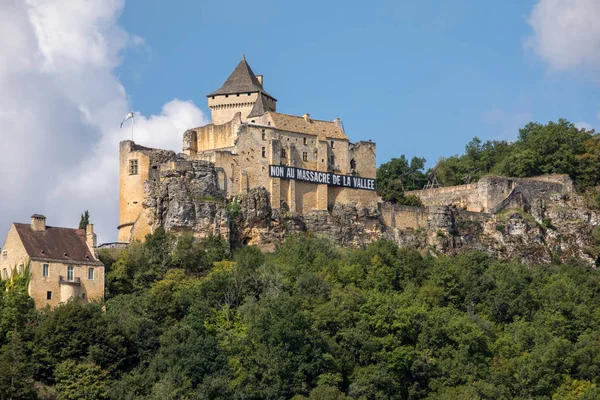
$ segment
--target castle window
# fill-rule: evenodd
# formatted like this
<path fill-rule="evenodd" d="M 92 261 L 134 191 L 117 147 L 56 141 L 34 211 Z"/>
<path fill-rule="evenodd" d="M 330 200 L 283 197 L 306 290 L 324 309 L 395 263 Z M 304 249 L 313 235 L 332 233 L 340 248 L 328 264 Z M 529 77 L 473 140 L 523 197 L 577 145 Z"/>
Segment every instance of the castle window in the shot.
<path fill-rule="evenodd" d="M 303 144 L 306 145 L 307 145 L 307 139 L 305 136 L 303 139 Z"/>
<path fill-rule="evenodd" d="M 308 154 L 307 152 L 303 152 L 303 161 L 308 161 Z"/>
<path fill-rule="evenodd" d="M 48 277 L 49 275 L 49 265 L 47 264 L 43 264 L 43 269 L 42 273 L 43 277 Z"/>
<path fill-rule="evenodd" d="M 212 96 L 212 99 L 215 99 L 215 96 Z"/>
<path fill-rule="evenodd" d="M 225 95 L 225 96 L 227 99 L 229 95 Z"/>
<path fill-rule="evenodd" d="M 262 147 L 262 157 L 265 158 L 266 158 L 266 147 Z"/>
<path fill-rule="evenodd" d="M 4 260 L 6 260 L 8 256 L 8 251 L 6 250 L 2 252 L 2 256 Z"/>
<path fill-rule="evenodd" d="M 52 293 L 51 291 L 47 291 L 46 299 L 49 300 L 53 299 L 52 298 Z"/>
<path fill-rule="evenodd" d="M 334 141 L 329 142 L 331 143 L 331 148 L 334 148 Z"/>
<path fill-rule="evenodd" d="M 356 169 L 356 161 L 353 159 L 351 159 L 350 164 L 350 168 L 352 169 Z"/>
<path fill-rule="evenodd" d="M 286 150 L 287 149 L 283 148 L 281 150 L 281 158 L 285 158 L 287 157 Z"/>
<path fill-rule="evenodd" d="M 94 268 L 88 268 L 88 279 L 90 280 L 94 280 Z"/>
<path fill-rule="evenodd" d="M 73 281 L 74 279 L 74 267 L 72 266 L 68 266 L 67 275 L 67 281 Z"/>
<path fill-rule="evenodd" d="M 333 167 L 335 163 L 335 156 L 333 155 L 330 156 L 330 161 L 331 167 Z"/>
<path fill-rule="evenodd" d="M 236 97 L 239 97 L 240 96 L 239 92 L 237 95 L 236 93 Z"/>
<path fill-rule="evenodd" d="M 265 129 L 262 129 L 262 140 L 266 140 L 266 136 Z"/>
<path fill-rule="evenodd" d="M 138 160 L 136 159 L 132 159 L 134 160 L 130 160 L 129 171 L 130 175 L 137 175 L 138 173 Z"/>
<path fill-rule="evenodd" d="M 251 96 L 251 93 L 248 93 L 248 96 Z"/>

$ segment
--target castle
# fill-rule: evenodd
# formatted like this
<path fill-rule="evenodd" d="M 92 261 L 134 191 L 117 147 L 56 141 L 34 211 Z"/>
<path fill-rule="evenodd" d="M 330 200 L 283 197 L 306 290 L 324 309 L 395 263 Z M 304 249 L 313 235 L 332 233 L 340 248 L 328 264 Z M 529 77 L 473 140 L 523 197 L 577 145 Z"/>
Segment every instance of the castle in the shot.
<path fill-rule="evenodd" d="M 374 204 L 379 200 L 375 192 L 376 158 L 376 144 L 370 141 L 351 143 L 339 118 L 329 121 L 312 119 L 308 113 L 298 117 L 276 112 L 277 100 L 263 88 L 263 76 L 254 74 L 244 57 L 219 89 L 207 95 L 212 123 L 188 130 L 183 135 L 183 153 L 178 154 L 168 151 L 143 147 L 131 141 L 120 142 L 120 219 L 118 241 L 126 243 L 144 238 L 151 230 L 155 216 L 148 214 L 149 185 L 159 182 L 169 176 L 169 171 L 190 172 L 199 168 L 206 172 L 207 162 L 214 167 L 218 189 L 226 200 L 262 186 L 268 190 L 271 207 L 300 215 L 316 210 L 329 210 L 337 203 Z M 220 194 L 213 190 L 209 200 L 220 199 Z"/>
<path fill-rule="evenodd" d="M 255 75 L 244 57 L 221 87 L 207 96 L 212 123 L 183 132 L 182 153 L 145 147 L 127 140 L 120 143 L 120 218 L 118 242 L 125 244 L 144 238 L 160 226 L 171 232 L 191 232 L 199 238 L 215 235 L 227 240 L 232 246 L 255 245 L 269 252 L 288 235 L 299 232 L 309 232 L 326 236 L 340 246 L 360 247 L 381 238 L 428 252 L 450 254 L 471 249 L 481 250 L 502 258 L 517 258 L 524 262 L 549 262 L 557 257 L 565 260 L 573 256 L 594 263 L 598 257 L 590 248 L 592 227 L 600 224 L 600 215 L 586 211 L 568 176 L 552 175 L 525 179 L 484 175 L 477 183 L 409 192 L 422 200 L 423 208 L 382 202 L 376 193 L 376 145 L 371 141 L 351 143 L 339 118 L 328 121 L 312 119 L 309 114 L 298 116 L 277 113 L 277 99 L 264 89 L 263 76 Z"/>

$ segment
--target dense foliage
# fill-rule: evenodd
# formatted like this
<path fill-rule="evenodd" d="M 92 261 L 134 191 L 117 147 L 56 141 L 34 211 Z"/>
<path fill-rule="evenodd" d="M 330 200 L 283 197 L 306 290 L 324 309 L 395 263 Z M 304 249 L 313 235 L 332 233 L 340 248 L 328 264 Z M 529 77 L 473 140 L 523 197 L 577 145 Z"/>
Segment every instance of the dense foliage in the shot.
<path fill-rule="evenodd" d="M 424 171 L 425 163 L 425 158 L 412 157 L 410 164 L 403 154 L 400 158 L 394 158 L 390 161 L 381 165 L 377 170 L 376 174 L 377 190 L 378 195 L 385 201 L 399 204 L 419 206 L 422 204 L 419 198 L 413 195 L 404 195 L 405 191 L 422 189 L 427 182 L 427 176 Z"/>
<path fill-rule="evenodd" d="M 466 145 L 464 154 L 441 159 L 434 172 L 442 186 L 458 185 L 473 182 L 487 174 L 495 174 L 516 177 L 530 177 L 554 173 L 567 174 L 574 180 L 578 188 L 584 189 L 600 185 L 600 135 L 595 134 L 594 130 L 579 129 L 573 124 L 563 119 L 546 124 L 530 123 L 519 131 L 518 139 L 513 142 L 491 140 L 484 142 L 476 137 Z M 427 181 L 427 176 L 424 172 L 424 159 L 415 157 L 409 164 L 403 155 L 379 166 L 377 173 L 377 183 L 378 193 L 384 200 L 405 204 L 411 204 L 411 196 L 405 196 L 404 191 L 422 189 Z"/>
<path fill-rule="evenodd" d="M 495 260 L 479 252 L 450 257 L 421 256 L 416 250 L 399 248 L 391 242 L 379 241 L 362 250 L 337 249 L 324 239 L 311 236 L 290 237 L 271 255 L 249 246 L 230 254 L 222 242 L 214 238 L 196 242 L 188 235 L 176 238 L 159 230 L 145 242 L 116 253 L 101 253 L 107 268 L 108 297 L 105 305 L 70 302 L 52 310 L 35 311 L 22 283 L 4 282 L 0 298 L 0 399 L 35 398 L 37 393 L 48 399 L 420 399 L 592 399 L 600 397 L 600 272 L 574 262 L 564 265 L 535 267 Z"/>

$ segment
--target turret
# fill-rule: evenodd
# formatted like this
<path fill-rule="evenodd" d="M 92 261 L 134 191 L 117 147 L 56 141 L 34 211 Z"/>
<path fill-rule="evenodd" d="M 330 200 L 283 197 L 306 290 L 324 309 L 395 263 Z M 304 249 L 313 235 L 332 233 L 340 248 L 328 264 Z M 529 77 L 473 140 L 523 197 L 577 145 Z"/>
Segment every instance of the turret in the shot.
<path fill-rule="evenodd" d="M 256 76 L 246 61 L 244 55 L 241 61 L 224 83 L 219 89 L 207 95 L 208 99 L 208 106 L 211 111 L 212 123 L 216 125 L 222 125 L 232 120 L 236 113 L 241 112 L 242 122 L 246 122 L 256 103 L 260 102 L 265 111 L 276 111 L 276 99 L 266 92 L 263 87 L 263 75 Z"/>

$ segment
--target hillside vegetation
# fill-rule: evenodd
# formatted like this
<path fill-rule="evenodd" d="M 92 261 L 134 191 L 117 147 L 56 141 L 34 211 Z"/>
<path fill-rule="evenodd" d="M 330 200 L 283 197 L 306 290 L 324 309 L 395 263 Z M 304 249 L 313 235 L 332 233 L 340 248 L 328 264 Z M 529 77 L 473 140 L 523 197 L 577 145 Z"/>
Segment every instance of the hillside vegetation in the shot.
<path fill-rule="evenodd" d="M 249 246 L 230 254 L 224 243 L 214 237 L 199 242 L 186 235 L 177 238 L 159 230 L 145 241 L 119 253 L 102 252 L 107 268 L 107 303 L 83 305 L 72 301 L 52 310 L 35 311 L 23 278 L 10 282 L 0 298 L 0 399 L 32 399 L 39 395 L 47 399 L 336 399 L 599 399 L 600 393 L 600 273 L 576 262 L 535 268 L 492 259 L 479 253 L 433 258 L 382 240 L 362 250 L 339 249 L 320 237 L 291 236 L 272 255 Z"/>
<path fill-rule="evenodd" d="M 517 140 L 513 142 L 492 140 L 484 142 L 476 137 L 466 145 L 464 154 L 440 159 L 436 169 L 427 171 L 435 173 L 441 186 L 453 186 L 472 182 L 487 174 L 495 174 L 513 177 L 533 177 L 546 174 L 566 174 L 570 176 L 579 190 L 583 190 L 600 185 L 600 136 L 593 130 L 578 129 L 574 124 L 560 118 L 559 121 L 546 124 L 530 123 L 520 130 Z M 414 196 L 404 196 L 403 191 L 422 189 L 427 182 L 427 174 L 424 169 L 426 159 L 415 157 L 409 162 L 404 155 L 381 165 L 377 171 L 377 182 L 378 194 L 385 200 L 403 204 L 416 205 Z"/>

